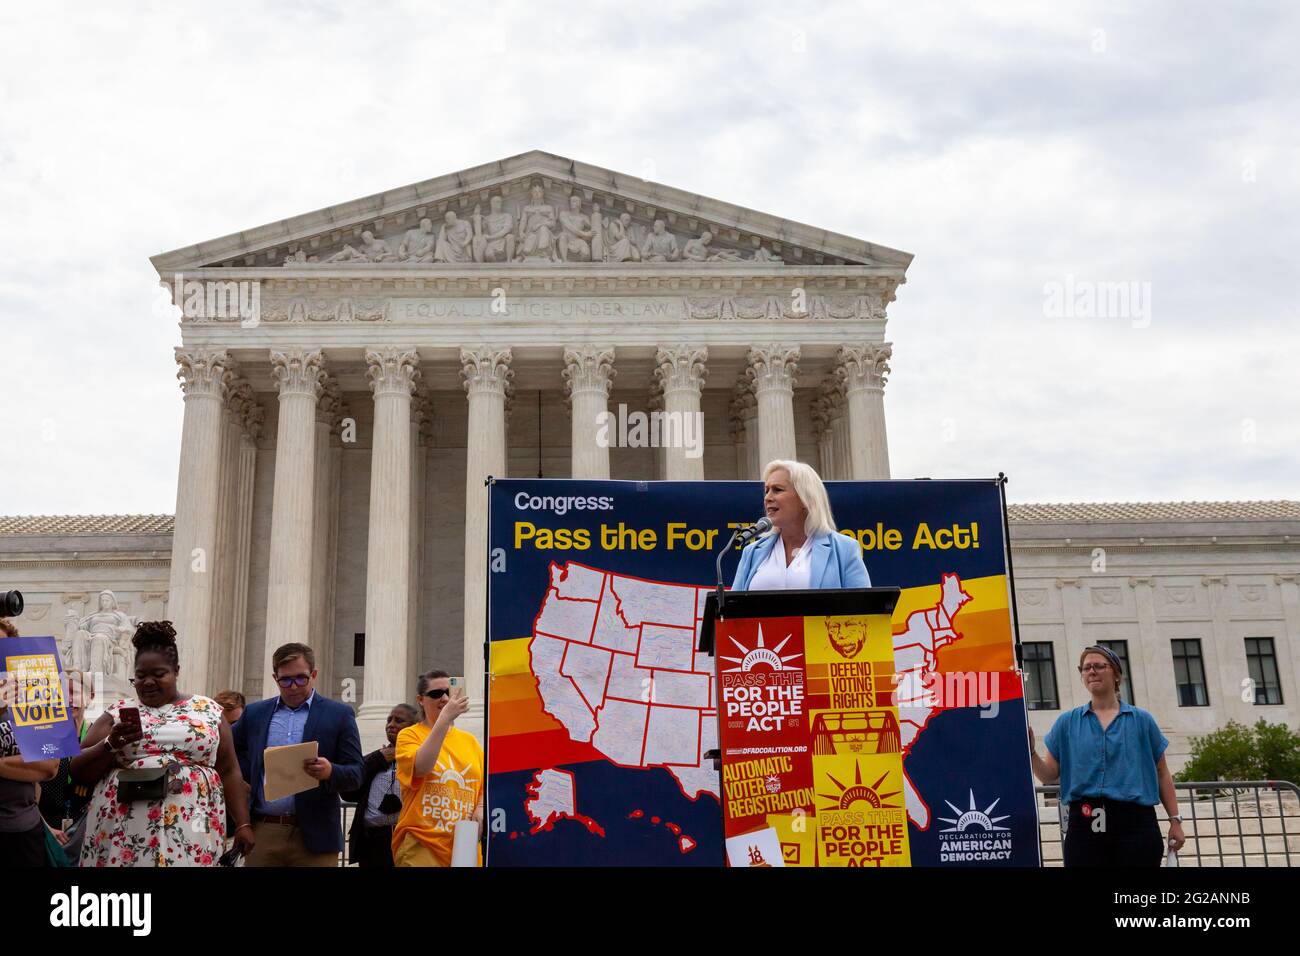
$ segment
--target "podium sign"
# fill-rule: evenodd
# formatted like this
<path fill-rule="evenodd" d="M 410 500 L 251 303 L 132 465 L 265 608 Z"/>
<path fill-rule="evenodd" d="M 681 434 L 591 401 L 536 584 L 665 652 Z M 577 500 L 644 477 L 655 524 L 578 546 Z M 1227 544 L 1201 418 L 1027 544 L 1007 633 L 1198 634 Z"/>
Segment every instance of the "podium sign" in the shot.
<path fill-rule="evenodd" d="M 864 589 L 851 591 L 753 592 L 728 597 L 727 619 L 714 622 L 724 824 L 728 864 L 734 866 L 909 866 L 910 862 L 899 715 L 894 696 L 896 684 L 891 616 L 898 589 Z M 811 613 L 796 615 L 779 612 L 801 606 Z"/>

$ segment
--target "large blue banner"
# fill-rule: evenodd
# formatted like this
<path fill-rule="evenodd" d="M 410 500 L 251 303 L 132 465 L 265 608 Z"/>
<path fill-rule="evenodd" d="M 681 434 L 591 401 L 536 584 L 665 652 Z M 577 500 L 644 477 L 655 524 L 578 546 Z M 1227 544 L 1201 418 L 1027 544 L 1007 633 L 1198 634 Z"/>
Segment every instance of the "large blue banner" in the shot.
<path fill-rule="evenodd" d="M 702 755 L 717 746 L 717 700 L 713 659 L 695 649 L 705 596 L 715 583 L 714 559 L 734 527 L 750 523 L 763 513 L 760 482 L 647 482 L 508 479 L 490 486 L 489 585 L 490 684 L 488 738 L 489 865 L 723 865 L 719 772 Z M 903 589 L 892 620 L 904 760 L 904 792 L 913 865 L 1038 865 L 1039 847 L 1022 690 L 1016 668 L 999 482 L 991 480 L 827 482 L 837 527 L 859 541 L 872 584 Z M 738 552 L 723 562 L 727 584 L 736 570 Z"/>

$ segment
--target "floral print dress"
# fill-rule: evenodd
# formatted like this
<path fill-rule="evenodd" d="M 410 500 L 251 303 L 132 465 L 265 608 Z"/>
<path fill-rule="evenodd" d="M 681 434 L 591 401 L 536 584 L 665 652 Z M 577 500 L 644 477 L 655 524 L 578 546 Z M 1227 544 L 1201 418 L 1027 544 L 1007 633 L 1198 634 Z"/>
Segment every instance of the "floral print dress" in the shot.
<path fill-rule="evenodd" d="M 197 695 L 156 708 L 121 699 L 106 710 L 117 723 L 123 706 L 139 706 L 143 738 L 121 750 L 122 768 L 141 769 L 177 765 L 169 775 L 167 792 L 162 801 L 117 802 L 118 768 L 111 770 L 97 783 L 89 808 L 88 828 L 81 856 L 82 867 L 214 866 L 225 848 L 226 812 L 223 785 L 215 768 L 222 717 L 221 706 L 208 697 Z"/>

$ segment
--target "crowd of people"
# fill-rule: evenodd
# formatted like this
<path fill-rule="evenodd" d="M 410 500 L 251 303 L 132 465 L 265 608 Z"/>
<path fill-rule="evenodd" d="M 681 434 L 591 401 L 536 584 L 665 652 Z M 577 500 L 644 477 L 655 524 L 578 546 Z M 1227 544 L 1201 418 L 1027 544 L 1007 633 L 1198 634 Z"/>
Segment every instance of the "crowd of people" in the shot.
<path fill-rule="evenodd" d="M 353 710 L 317 691 L 314 650 L 301 643 L 285 644 L 271 656 L 278 696 L 248 704 L 242 694 L 228 690 L 211 698 L 178 692 L 180 668 L 175 632 L 169 622 L 144 622 L 135 631 L 134 685 L 138 701 L 117 700 L 87 729 L 81 674 L 69 674 L 69 705 L 82 734 L 81 754 L 69 760 L 24 762 L 12 739 L 0 695 L 0 865 L 76 864 L 94 866 L 212 865 L 242 856 L 248 866 L 337 866 L 344 847 L 339 800 L 357 804 L 348 839 L 348 858 L 362 867 L 450 866 L 458 823 L 473 821 L 482 837 L 484 758 L 478 739 L 454 725 L 470 704 L 440 669 L 419 676 L 415 706 L 400 703 L 387 715 L 386 745 L 363 757 Z M 1156 866 L 1185 842 L 1174 783 L 1164 756 L 1168 743 L 1151 714 L 1120 699 L 1123 664 L 1115 653 L 1097 644 L 1084 649 L 1078 669 L 1090 702 L 1060 715 L 1045 739 L 1047 755 L 1040 755 L 1030 729 L 1031 767 L 1040 783 L 1060 785 L 1060 799 L 1070 807 L 1062 854 L 1066 866 Z M 735 590 L 867 587 L 871 582 L 856 540 L 837 531 L 826 490 L 815 470 L 801 462 L 777 460 L 764 468 L 764 511 L 771 531 L 744 547 L 733 585 Z M 316 742 L 316 754 L 302 765 L 316 787 L 273 799 L 264 792 L 266 748 Z M 1171 821 L 1167 841 L 1162 838 L 1154 807 L 1162 802 Z M 2 633 L 17 636 L 11 623 L 0 622 Z"/>
<path fill-rule="evenodd" d="M 348 836 L 348 861 L 364 867 L 450 866 L 457 821 L 474 821 L 482 836 L 484 759 L 477 737 L 453 725 L 470 704 L 441 669 L 418 676 L 416 705 L 398 704 L 387 717 L 387 745 L 363 756 L 353 708 L 319 692 L 313 648 L 295 642 L 276 649 L 271 660 L 278 696 L 250 703 L 238 692 L 226 691 L 211 697 L 179 691 L 181 668 L 176 632 L 169 621 L 140 622 L 133 638 L 135 699 L 115 699 L 87 726 L 90 684 L 79 671 L 66 673 L 67 705 L 80 738 L 80 753 L 72 758 L 27 761 L 19 751 L 8 709 L 16 700 L 15 686 L 0 673 L 0 867 L 134 867 L 173 866 L 339 866 L 344 848 L 342 800 L 357 804 Z M 266 795 L 264 757 L 267 748 L 314 742 L 315 756 L 303 761 L 302 770 L 316 785 L 273 800 Z M 18 636 L 13 622 L 0 618 L 0 638 Z"/>

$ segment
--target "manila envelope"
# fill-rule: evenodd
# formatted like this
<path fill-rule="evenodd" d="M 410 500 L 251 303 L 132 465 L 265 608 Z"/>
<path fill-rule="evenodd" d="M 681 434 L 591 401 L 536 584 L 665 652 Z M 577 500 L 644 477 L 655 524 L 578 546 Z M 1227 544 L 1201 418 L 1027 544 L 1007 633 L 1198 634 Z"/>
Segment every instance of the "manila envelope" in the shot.
<path fill-rule="evenodd" d="M 316 788 L 320 783 L 305 772 L 303 762 L 318 757 L 318 741 L 308 741 L 298 744 L 266 748 L 264 752 L 264 796 L 267 802 Z"/>

